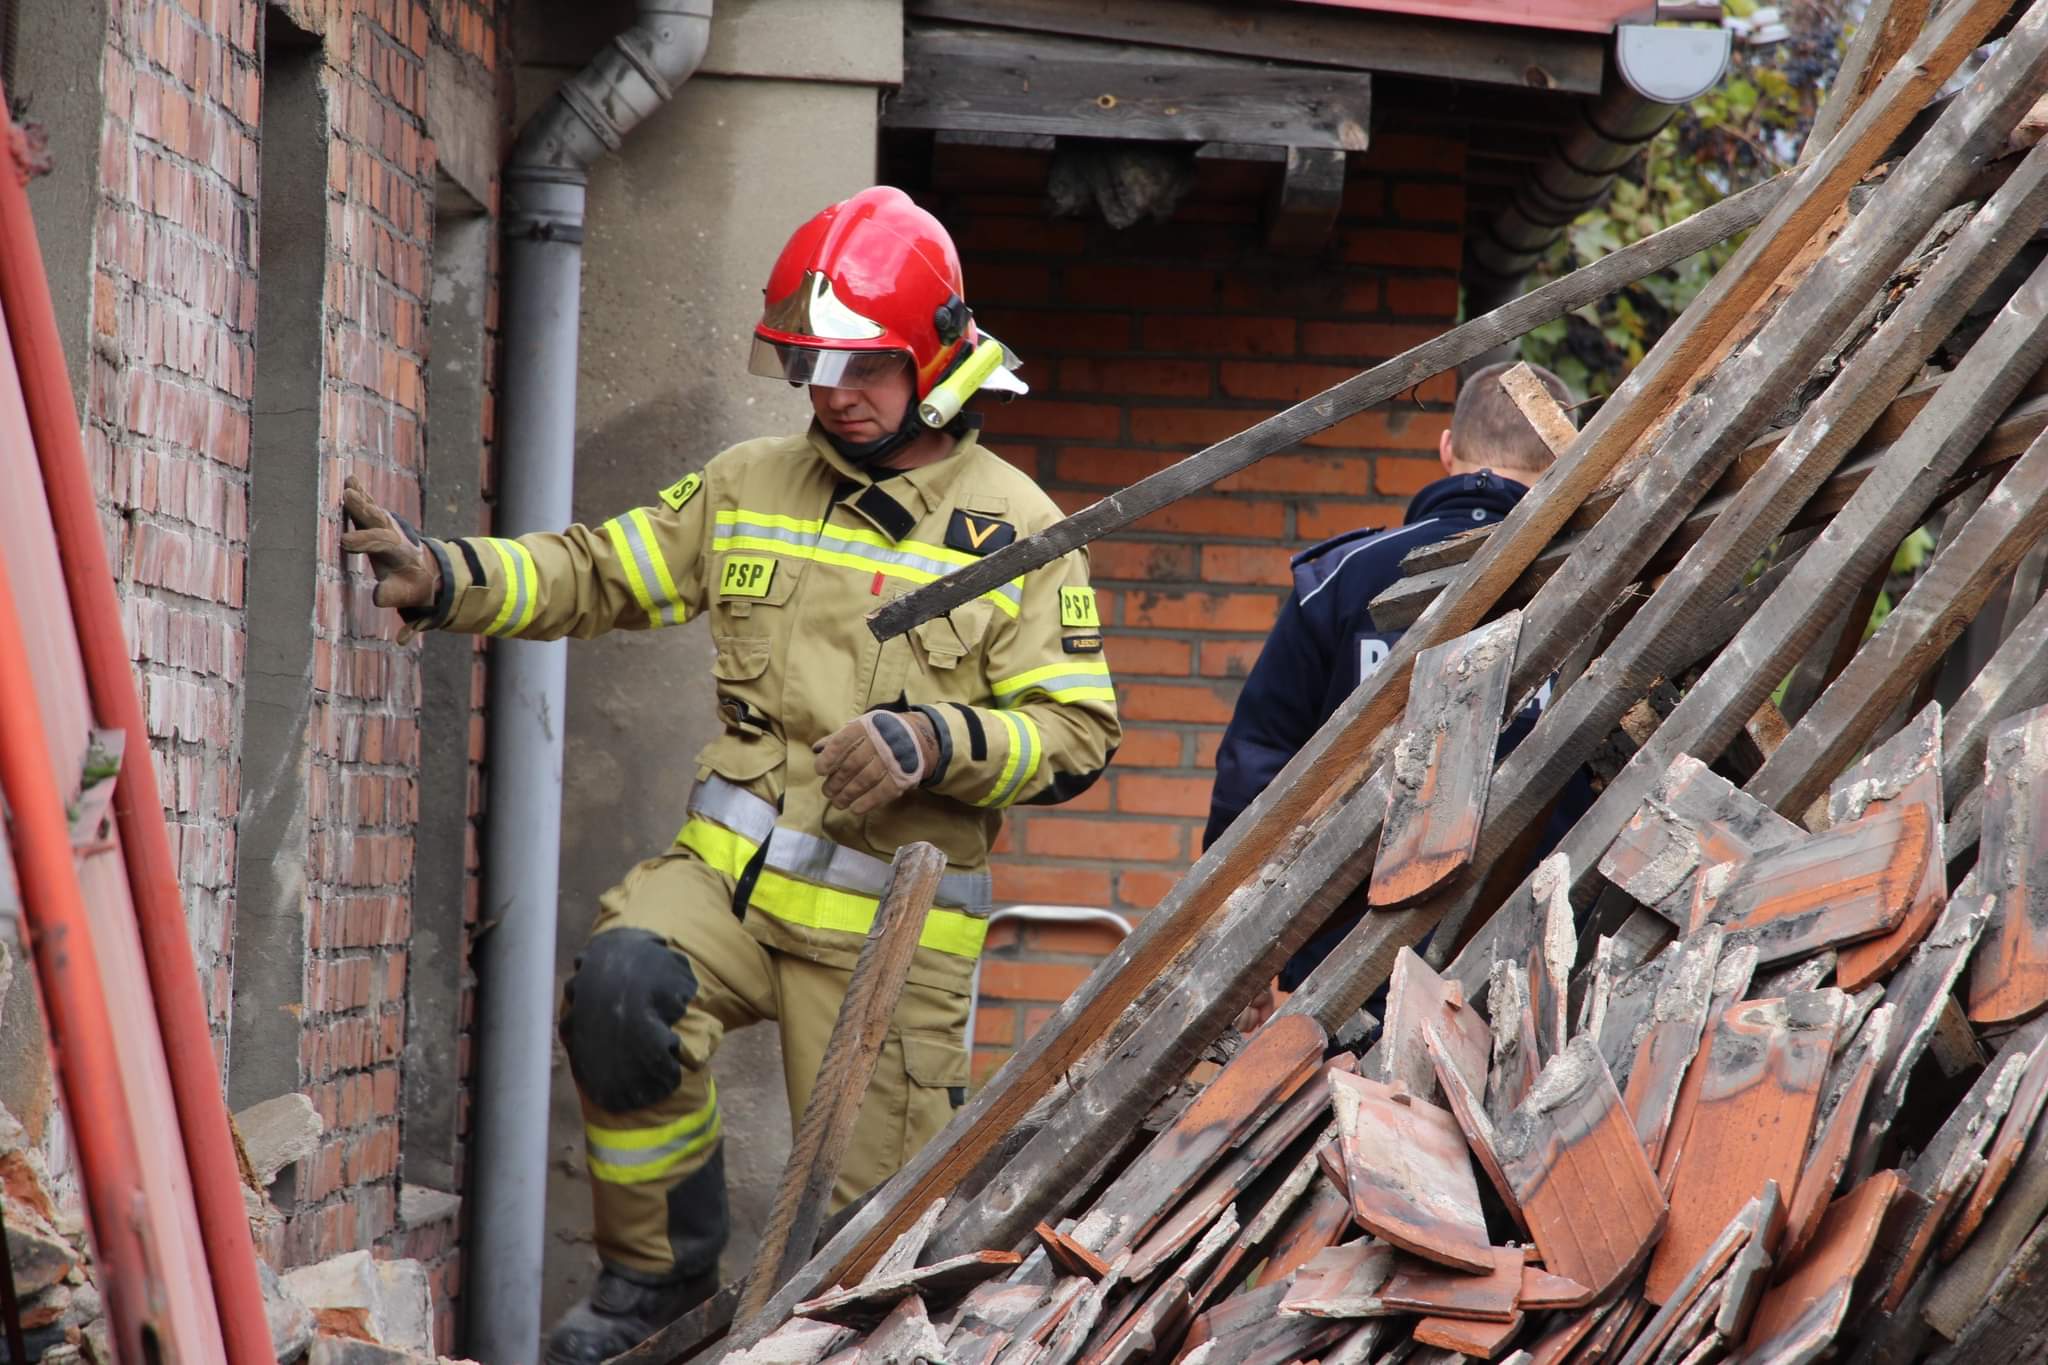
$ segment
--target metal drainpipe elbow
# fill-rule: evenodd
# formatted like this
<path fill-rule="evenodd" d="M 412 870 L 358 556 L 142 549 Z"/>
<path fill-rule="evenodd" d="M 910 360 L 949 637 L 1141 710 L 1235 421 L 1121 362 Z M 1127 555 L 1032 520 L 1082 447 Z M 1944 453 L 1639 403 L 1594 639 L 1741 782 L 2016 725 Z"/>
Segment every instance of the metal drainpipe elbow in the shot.
<path fill-rule="evenodd" d="M 506 164 L 507 178 L 558 179 L 565 174 L 580 178 L 601 155 L 619 150 L 626 135 L 670 98 L 700 65 L 708 43 L 714 0 L 639 0 L 636 22 L 614 37 L 583 69 L 562 84 L 543 109 L 527 122 Z"/>

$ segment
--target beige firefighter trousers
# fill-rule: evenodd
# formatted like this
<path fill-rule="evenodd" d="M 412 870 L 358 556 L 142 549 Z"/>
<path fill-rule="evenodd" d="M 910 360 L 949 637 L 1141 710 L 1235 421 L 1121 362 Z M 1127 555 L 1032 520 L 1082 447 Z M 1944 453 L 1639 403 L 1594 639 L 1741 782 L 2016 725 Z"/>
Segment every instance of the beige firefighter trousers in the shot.
<path fill-rule="evenodd" d="M 709 1163 L 724 1135 L 710 1063 L 727 1031 L 771 1020 L 779 1026 L 791 1123 L 801 1121 L 851 973 L 766 947 L 753 936 L 731 908 L 734 883 L 686 849 L 679 847 L 640 864 L 601 898 L 593 935 L 630 926 L 659 935 L 687 956 L 700 989 L 676 1027 L 685 1070 L 678 1089 L 661 1104 L 629 1112 L 604 1112 L 583 1098 L 597 1249 L 603 1259 L 642 1273 L 663 1274 L 672 1269 L 667 1192 Z M 898 1170 L 948 1122 L 969 1078 L 964 1036 L 967 996 L 913 983 L 906 986 L 831 1196 L 834 1212 Z"/>

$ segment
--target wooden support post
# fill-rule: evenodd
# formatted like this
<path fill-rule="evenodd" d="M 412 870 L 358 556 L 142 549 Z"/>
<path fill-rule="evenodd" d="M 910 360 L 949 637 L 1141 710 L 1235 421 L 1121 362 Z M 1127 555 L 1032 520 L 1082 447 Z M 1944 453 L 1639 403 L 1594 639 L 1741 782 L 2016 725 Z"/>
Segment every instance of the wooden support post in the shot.
<path fill-rule="evenodd" d="M 929 843 L 910 843 L 897 852 L 870 931 L 854 967 L 766 1227 L 736 1315 L 735 1345 L 750 1344 L 779 1322 L 764 1319 L 762 1311 L 773 1291 L 809 1260 L 831 1190 L 896 1011 L 925 920 L 946 865 L 945 855 Z"/>
<path fill-rule="evenodd" d="M 1320 250 L 1328 240 L 1342 205 L 1347 159 L 1343 148 L 1290 146 L 1286 148 L 1282 179 L 1269 208 L 1266 225 L 1266 243 L 1270 251 L 1286 255 L 1310 254 Z"/>

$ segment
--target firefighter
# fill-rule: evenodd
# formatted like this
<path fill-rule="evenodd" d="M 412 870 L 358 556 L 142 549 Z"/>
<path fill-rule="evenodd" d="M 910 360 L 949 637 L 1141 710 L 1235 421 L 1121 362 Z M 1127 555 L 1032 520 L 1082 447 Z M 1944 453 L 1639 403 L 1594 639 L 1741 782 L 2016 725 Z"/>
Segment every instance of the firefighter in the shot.
<path fill-rule="evenodd" d="M 687 818 L 671 848 L 637 866 L 600 899 L 594 930 L 564 991 L 559 1030 L 583 1104 L 600 1273 L 593 1294 L 558 1323 L 547 1348 L 552 1365 L 598 1361 L 633 1345 L 713 1291 L 727 1230 L 720 1105 L 709 1064 L 725 1031 L 772 1020 L 780 1029 L 791 1115 L 801 1115 L 895 849 L 918 839 L 943 849 L 949 863 L 832 1197 L 835 1210 L 894 1172 L 947 1123 L 970 1078 L 963 1023 L 992 900 L 986 858 L 1007 806 L 1065 801 L 1088 788 L 1111 758 L 1121 733 L 1084 554 L 1072 553 L 881 645 L 864 620 L 879 605 L 1061 519 L 1033 481 L 978 442 L 978 419 L 959 410 L 976 389 L 1021 393 L 1001 347 L 972 319 L 954 246 L 942 225 L 898 190 L 879 186 L 826 209 L 797 230 L 773 265 L 752 347 L 752 372 L 808 388 L 815 419 L 806 432 L 742 442 L 603 525 L 511 538 L 418 539 L 350 482 L 344 548 L 370 557 L 379 604 L 399 608 L 409 630 L 428 628 L 539 640 L 708 620 L 721 733 L 698 756 Z"/>

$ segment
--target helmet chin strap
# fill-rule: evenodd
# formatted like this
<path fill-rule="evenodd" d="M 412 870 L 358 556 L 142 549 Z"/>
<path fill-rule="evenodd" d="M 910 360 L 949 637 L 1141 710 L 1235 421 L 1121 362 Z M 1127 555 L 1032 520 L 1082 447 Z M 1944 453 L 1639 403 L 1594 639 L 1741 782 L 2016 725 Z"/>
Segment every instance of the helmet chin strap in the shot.
<path fill-rule="evenodd" d="M 906 407 L 903 419 L 896 431 L 867 442 L 853 442 L 839 436 L 820 424 L 820 428 L 828 443 L 840 454 L 857 468 L 869 468 L 904 448 L 927 430 L 919 416 L 916 401 L 911 401 Z"/>

